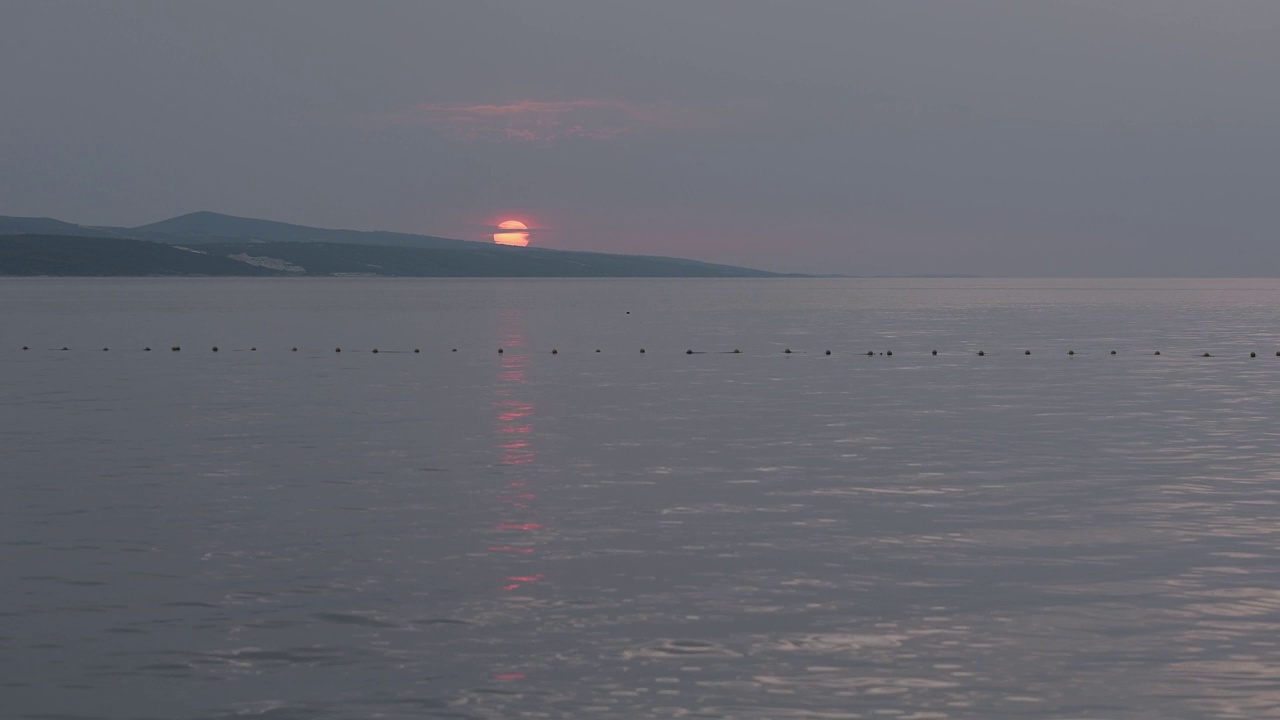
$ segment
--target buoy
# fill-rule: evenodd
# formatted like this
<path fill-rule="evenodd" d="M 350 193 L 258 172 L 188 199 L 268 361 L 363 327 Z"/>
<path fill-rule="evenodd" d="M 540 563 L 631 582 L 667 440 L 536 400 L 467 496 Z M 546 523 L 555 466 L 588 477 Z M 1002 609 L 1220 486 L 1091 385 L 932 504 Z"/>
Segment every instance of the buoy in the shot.
<path fill-rule="evenodd" d="M 1160 351 L 1155 351 L 1154 354 L 1156 356 L 1162 355 Z"/>
<path fill-rule="evenodd" d="M 1023 354 L 1027 356 L 1031 355 L 1031 351 L 1029 350 L 1025 350 Z"/>
<path fill-rule="evenodd" d="M 601 353 L 601 350 L 597 348 L 595 351 L 597 353 Z"/>
<path fill-rule="evenodd" d="M 296 347 L 292 347 L 291 352 L 297 352 L 298 350 L 298 348 Z"/>
<path fill-rule="evenodd" d="M 784 354 L 791 354 L 792 352 L 790 348 L 788 348 L 784 350 Z"/>
<path fill-rule="evenodd" d="M 559 353 L 557 349 L 553 349 L 550 353 L 554 355 Z"/>
<path fill-rule="evenodd" d="M 373 348 L 372 351 L 373 354 L 378 354 L 379 352 L 380 351 L 376 348 Z"/>
<path fill-rule="evenodd" d="M 61 349 L 61 351 L 69 351 L 69 349 L 67 346 L 63 346 Z"/>
<path fill-rule="evenodd" d="M 733 350 L 733 354 L 740 354 L 741 350 L 736 348 Z M 1280 352 L 1277 352 L 1277 355 L 1280 356 Z"/>
<path fill-rule="evenodd" d="M 103 349 L 104 353 L 105 352 L 109 351 L 109 348 L 105 347 Z"/>
<path fill-rule="evenodd" d="M 687 349 L 686 351 L 686 355 L 692 355 L 693 353 L 694 352 L 690 349 Z"/>
<path fill-rule="evenodd" d="M 252 352 L 256 352 L 256 347 L 251 347 L 250 351 Z"/>
<path fill-rule="evenodd" d="M 180 350 L 180 346 L 173 346 L 171 349 L 172 352 L 179 352 Z"/>
<path fill-rule="evenodd" d="M 829 355 L 828 356 L 832 354 L 830 350 L 829 349 L 825 351 L 825 355 Z"/>
<path fill-rule="evenodd" d="M 874 356 L 874 352 L 872 351 L 867 351 L 866 355 L 869 356 Z"/>
<path fill-rule="evenodd" d="M 1256 358 L 1256 352 L 1251 352 L 1250 355 L 1251 358 Z"/>
<path fill-rule="evenodd" d="M 415 348 L 414 352 L 415 354 L 419 354 L 421 349 Z"/>
<path fill-rule="evenodd" d="M 458 349 L 454 348 L 453 347 L 452 352 L 456 353 Z"/>
<path fill-rule="evenodd" d="M 341 348 L 340 347 L 336 347 L 335 349 L 335 353 L 339 353 L 341 352 Z"/>
<path fill-rule="evenodd" d="M 886 354 L 888 356 L 892 356 L 893 354 L 891 350 L 890 351 L 886 351 L 885 355 Z"/>
<path fill-rule="evenodd" d="M 976 354 L 979 356 L 985 356 L 985 351 L 981 350 Z"/>
<path fill-rule="evenodd" d="M 1068 353 L 1069 356 L 1074 356 L 1074 350 L 1070 350 Z"/>
<path fill-rule="evenodd" d="M 29 348 L 28 346 L 23 346 L 22 350 L 26 351 L 30 349 Z M 1280 353 L 1277 353 L 1277 355 L 1280 355 Z"/>
<path fill-rule="evenodd" d="M 936 349 L 932 351 L 932 355 L 935 356 L 939 355 L 938 354 L 938 352 Z"/>
<path fill-rule="evenodd" d="M 149 347 L 144 347 L 144 351 L 146 352 L 150 352 L 151 350 L 152 349 L 148 346 Z"/>
<path fill-rule="evenodd" d="M 216 346 L 213 346 L 212 348 L 212 352 L 218 352 L 219 350 L 220 349 Z"/>
<path fill-rule="evenodd" d="M 626 311 L 626 314 L 631 314 L 630 311 Z"/>
<path fill-rule="evenodd" d="M 1110 350 L 1110 355 L 1116 355 L 1117 353 L 1117 351 L 1113 350 L 1111 352 Z"/>
<path fill-rule="evenodd" d="M 499 348 L 498 350 L 498 354 L 503 354 L 504 352 L 503 348 Z"/>
<path fill-rule="evenodd" d="M 643 354 L 646 352 L 644 348 L 641 348 L 639 352 L 642 354 Z"/>
<path fill-rule="evenodd" d="M 1210 353 L 1206 352 L 1201 356 L 1204 357 L 1212 357 L 1212 355 Z"/>

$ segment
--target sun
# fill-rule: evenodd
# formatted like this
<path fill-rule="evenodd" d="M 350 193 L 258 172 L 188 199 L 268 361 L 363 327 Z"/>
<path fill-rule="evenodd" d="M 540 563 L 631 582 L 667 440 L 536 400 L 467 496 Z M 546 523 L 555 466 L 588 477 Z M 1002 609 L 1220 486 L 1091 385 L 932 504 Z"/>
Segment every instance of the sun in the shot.
<path fill-rule="evenodd" d="M 530 233 L 526 224 L 517 220 L 507 220 L 498 225 L 500 231 L 493 234 L 494 242 L 498 244 L 523 247 L 529 244 Z"/>

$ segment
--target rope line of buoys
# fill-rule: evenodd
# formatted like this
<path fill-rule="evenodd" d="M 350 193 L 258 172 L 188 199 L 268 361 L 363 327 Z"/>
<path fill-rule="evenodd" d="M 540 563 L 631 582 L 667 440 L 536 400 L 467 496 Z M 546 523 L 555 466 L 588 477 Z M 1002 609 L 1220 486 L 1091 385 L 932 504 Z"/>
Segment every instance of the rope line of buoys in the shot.
<path fill-rule="evenodd" d="M 696 350 L 688 347 L 682 354 L 688 355 L 711 354 L 744 354 L 740 347 L 729 350 Z M 391 350 L 375 347 L 367 351 L 372 354 L 388 354 L 403 353 L 422 354 L 422 348 L 399 350 Z M 894 351 L 888 350 L 878 353 L 872 349 L 860 354 L 870 357 L 876 356 L 893 357 Z M 794 349 L 785 345 L 781 352 L 785 355 L 808 354 L 810 351 Z M 1203 351 L 1194 357 L 1205 358 L 1214 358 L 1218 356 L 1208 351 Z M 72 347 L 64 346 L 49 349 L 59 352 L 72 352 Z M 225 349 L 221 346 L 214 345 L 209 348 L 212 353 L 220 353 Z M 985 349 L 980 349 L 973 353 L 983 358 L 989 354 Z M 829 356 L 836 354 L 830 349 L 823 349 L 820 355 Z M 1068 357 L 1075 357 L 1078 353 L 1073 348 L 1065 352 Z M 174 345 L 169 348 L 174 353 L 181 352 L 181 345 Z M 561 354 L 558 348 L 552 347 L 549 352 L 552 356 Z M 1247 357 L 1256 359 L 1260 354 L 1256 351 L 1250 351 Z M 1024 349 L 1021 354 L 1025 356 L 1033 356 L 1032 349 Z M 291 346 L 288 350 L 293 353 L 301 352 L 299 346 Z M 932 349 L 929 354 L 935 357 L 940 356 L 940 350 Z M 500 346 L 496 351 L 500 356 L 506 352 L 506 348 Z M 1119 351 L 1112 349 L 1106 352 L 1110 356 L 1117 356 Z M 31 345 L 22 345 L 21 350 L 25 352 L 31 351 Z M 111 346 L 103 346 L 101 352 L 111 352 Z M 594 348 L 593 354 L 603 354 L 602 348 Z M 151 352 L 152 346 L 144 346 L 140 351 Z M 332 352 L 343 353 L 343 347 L 337 346 Z M 258 352 L 256 345 L 246 349 L 250 352 Z M 450 348 L 450 353 L 460 353 L 459 348 Z M 641 347 L 638 352 L 645 355 L 648 349 Z M 1151 355 L 1162 356 L 1162 351 L 1156 350 Z M 244 348 L 231 350 L 235 352 L 243 352 Z M 1280 358 L 1280 350 L 1276 350 L 1275 356 Z"/>

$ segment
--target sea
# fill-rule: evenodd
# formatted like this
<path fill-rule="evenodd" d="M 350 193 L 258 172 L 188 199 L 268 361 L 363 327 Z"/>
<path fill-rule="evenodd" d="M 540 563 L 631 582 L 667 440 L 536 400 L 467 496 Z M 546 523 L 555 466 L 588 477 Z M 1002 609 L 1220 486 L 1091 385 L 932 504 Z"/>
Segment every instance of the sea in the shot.
<path fill-rule="evenodd" d="M 1261 279 L 731 279 L 42 279 L 0 279 L 0 717 L 18 720 L 172 720 L 406 718 L 1074 719 L 1280 718 L 1280 281 Z"/>

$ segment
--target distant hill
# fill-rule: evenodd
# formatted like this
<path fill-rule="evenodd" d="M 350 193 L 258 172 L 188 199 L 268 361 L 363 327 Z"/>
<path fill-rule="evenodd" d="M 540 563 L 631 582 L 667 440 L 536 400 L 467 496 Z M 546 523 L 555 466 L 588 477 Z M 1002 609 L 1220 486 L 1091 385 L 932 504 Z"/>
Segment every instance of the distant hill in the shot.
<path fill-rule="evenodd" d="M 501 277 L 774 277 L 773 273 L 672 258 L 545 250 L 473 243 L 464 248 L 426 248 L 310 242 L 215 243 L 181 246 L 137 239 L 26 234 L 0 237 L 0 276 L 278 276 Z"/>
<path fill-rule="evenodd" d="M 0 275 L 19 276 L 270 276 L 286 274 L 219 256 L 186 250 L 175 246 L 141 240 L 95 237 L 76 237 L 28 234 L 0 236 Z"/>
<path fill-rule="evenodd" d="M 432 236 L 380 231 L 362 231 L 318 228 L 273 221 L 238 217 L 205 211 L 200 211 L 133 228 L 111 228 L 122 236 L 188 245 L 215 242 L 316 242 L 432 248 L 458 248 L 475 246 L 481 243 Z"/>
<path fill-rule="evenodd" d="M 424 277 L 775 277 L 776 273 L 676 258 L 522 248 L 422 235 L 317 228 L 206 212 L 197 212 L 134 228 L 83 226 L 48 218 L 0 217 L 0 275 L 191 275 L 328 276 L 355 275 Z"/>

